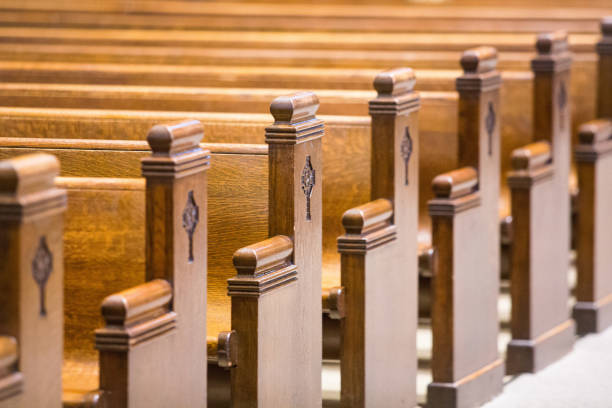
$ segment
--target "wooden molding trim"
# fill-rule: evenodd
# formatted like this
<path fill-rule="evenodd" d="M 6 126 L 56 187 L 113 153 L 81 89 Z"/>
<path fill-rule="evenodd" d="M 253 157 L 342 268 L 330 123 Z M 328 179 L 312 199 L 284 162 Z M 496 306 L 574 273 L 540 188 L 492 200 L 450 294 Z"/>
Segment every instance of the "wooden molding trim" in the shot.
<path fill-rule="evenodd" d="M 377 98 L 369 102 L 369 115 L 404 115 L 419 109 L 420 107 L 420 96 L 414 89 L 416 82 L 416 77 L 412 68 L 397 68 L 379 73 L 374 80 L 374 87 L 377 92 Z"/>
<path fill-rule="evenodd" d="M 316 115 L 319 105 L 318 97 L 312 92 L 300 92 L 285 96 L 280 96 L 273 101 L 270 106 L 270 111 L 276 121 L 271 126 L 266 127 L 265 140 L 267 144 L 297 144 L 323 137 L 324 129 L 323 121 L 317 118 Z"/>
<path fill-rule="evenodd" d="M 397 227 L 392 223 L 393 217 L 393 206 L 390 200 L 384 199 L 378 199 L 346 211 L 343 216 L 342 223 L 345 229 L 346 233 L 337 239 L 338 246 L 339 253 L 362 253 L 392 241 L 396 239 Z"/>
<path fill-rule="evenodd" d="M 343 286 L 338 286 L 340 287 L 336 287 L 325 289 L 323 289 L 322 296 L 322 307 L 323 313 L 328 315 L 332 319 L 342 319 L 345 315 L 345 290 Z"/>
<path fill-rule="evenodd" d="M 558 29 L 558 31 L 543 33 L 537 36 L 536 45 L 537 55 L 531 62 L 531 67 L 534 72 L 561 72 L 571 69 L 572 59 L 567 40 L 567 32 Z"/>
<path fill-rule="evenodd" d="M 11 159 L 0 161 L 0 221 L 11 221 L 18 222 L 36 217 L 53 215 L 65 211 L 67 203 L 66 192 L 55 187 L 55 178 L 59 173 L 59 162 L 53 155 L 38 153 L 19 156 Z"/>
<path fill-rule="evenodd" d="M 157 279 L 109 296 L 102 302 L 102 314 L 106 324 L 104 328 L 95 331 L 96 349 L 112 351 L 127 351 L 139 344 L 170 332 L 176 328 L 176 314 L 170 311 L 170 303 L 172 299 L 172 287 L 168 281 Z"/>
<path fill-rule="evenodd" d="M 492 47 L 479 47 L 467 50 L 463 53 L 460 62 L 463 69 L 463 74 L 456 79 L 456 88 L 458 92 L 484 92 L 499 89 L 502 82 L 500 73 L 496 69 L 498 60 L 497 57 L 497 50 Z"/>
<path fill-rule="evenodd" d="M 579 129 L 579 144 L 575 147 L 574 156 L 577 163 L 592 163 L 597 161 L 599 157 L 612 153 L 612 120 L 606 119 L 597 119 L 583 124 Z"/>
<path fill-rule="evenodd" d="M 235 252 L 233 262 L 238 274 L 235 278 L 228 279 L 228 292 L 229 296 L 258 297 L 269 291 L 289 284 L 297 280 L 297 268 L 291 261 L 293 250 L 293 243 L 289 237 L 279 235 L 249 246 L 242 248 Z"/>
<path fill-rule="evenodd" d="M 153 152 L 151 156 L 142 159 L 142 173 L 144 177 L 171 177 L 176 179 L 195 174 L 210 167 L 210 152 L 202 149 L 199 144 L 203 137 L 203 125 L 197 120 L 188 120 L 171 124 L 154 126 L 147 135 L 147 141 Z"/>

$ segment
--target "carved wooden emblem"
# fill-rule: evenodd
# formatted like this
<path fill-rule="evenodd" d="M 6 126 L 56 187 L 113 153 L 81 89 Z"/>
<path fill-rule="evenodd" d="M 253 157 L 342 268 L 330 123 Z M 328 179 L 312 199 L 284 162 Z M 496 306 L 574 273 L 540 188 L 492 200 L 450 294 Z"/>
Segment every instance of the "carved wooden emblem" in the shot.
<path fill-rule="evenodd" d="M 301 180 L 301 186 L 304 193 L 306 197 L 306 220 L 311 221 L 311 209 L 310 202 L 313 189 L 316 182 L 315 175 L 315 171 L 312 165 L 310 156 L 307 155 L 305 165 L 302 171 Z"/>
<path fill-rule="evenodd" d="M 488 155 L 491 156 L 492 154 L 492 141 L 493 133 L 495 128 L 496 120 L 496 114 L 492 102 L 489 102 L 487 115 L 485 119 L 485 124 L 488 137 Z"/>
<path fill-rule="evenodd" d="M 558 98 L 558 101 L 557 101 L 559 109 L 560 115 L 560 128 L 564 130 L 565 122 L 565 109 L 567 105 L 567 97 L 568 99 L 565 83 L 563 80 L 560 84 L 559 90 L 557 98 Z"/>
<path fill-rule="evenodd" d="M 196 203 L 194 198 L 193 189 L 188 194 L 186 205 L 182 215 L 183 221 L 183 227 L 186 231 L 188 235 L 189 245 L 189 262 L 193 262 L 194 258 L 193 251 L 193 235 L 199 221 L 199 208 Z"/>
<path fill-rule="evenodd" d="M 44 236 L 39 239 L 39 244 L 32 261 L 32 275 L 39 288 L 40 316 L 46 316 L 45 295 L 45 287 L 48 280 L 53 269 L 53 258 L 46 241 L 46 237 Z"/>
<path fill-rule="evenodd" d="M 405 185 L 409 185 L 409 161 L 412 154 L 413 148 L 413 142 L 411 137 L 410 132 L 408 127 L 406 127 L 404 136 L 402 139 L 400 148 L 402 157 L 404 161 L 405 173 Z"/>

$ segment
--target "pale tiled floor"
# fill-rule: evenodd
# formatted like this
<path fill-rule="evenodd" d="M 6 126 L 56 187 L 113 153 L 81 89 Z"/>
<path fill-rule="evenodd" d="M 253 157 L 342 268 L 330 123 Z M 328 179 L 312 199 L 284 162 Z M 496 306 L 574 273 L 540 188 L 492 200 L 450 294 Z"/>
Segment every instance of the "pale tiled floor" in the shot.
<path fill-rule="evenodd" d="M 334 406 L 334 402 L 340 399 L 340 378 L 339 363 L 335 361 L 325 361 L 323 365 L 322 376 L 323 400 L 329 402 L 324 406 Z M 498 348 L 500 356 L 504 357 L 507 345 L 511 337 L 508 327 L 511 305 L 507 282 L 503 282 L 498 304 L 499 319 L 502 325 L 498 338 Z M 427 320 L 421 320 L 419 324 L 417 336 L 418 359 L 424 361 L 431 360 L 432 336 L 431 328 Z M 420 405 L 425 403 L 427 386 L 432 380 L 430 368 L 420 368 L 417 374 L 417 392 Z M 513 383 L 523 384 L 523 380 L 519 381 L 515 378 L 507 376 L 504 380 L 506 386 L 502 395 L 499 399 L 501 404 L 507 404 L 502 397 L 511 392 L 517 387 Z M 531 405 L 516 404 L 516 399 L 511 399 L 510 405 L 491 405 L 491 408 L 506 407 L 531 407 Z M 575 269 L 571 268 L 568 276 L 569 286 L 573 288 L 576 280 Z M 574 299 L 570 298 L 568 308 L 574 303 Z M 553 405 L 538 405 L 539 407 L 556 407 Z M 612 397 L 610 403 L 604 408 L 612 408 Z M 575 405 L 574 407 L 591 407 L 588 405 Z M 610 354 L 612 357 L 612 344 L 610 344 Z M 609 373 L 612 373 L 612 364 L 609 364 L 610 369 Z M 528 386 L 522 386 L 518 388 L 528 388 Z M 612 339 L 612 334 L 608 337 Z M 528 376 L 534 378 L 538 376 Z M 517 379 L 522 379 L 522 375 Z M 563 405 L 568 408 L 571 406 Z M 601 406 L 593 406 L 599 408 Z"/>

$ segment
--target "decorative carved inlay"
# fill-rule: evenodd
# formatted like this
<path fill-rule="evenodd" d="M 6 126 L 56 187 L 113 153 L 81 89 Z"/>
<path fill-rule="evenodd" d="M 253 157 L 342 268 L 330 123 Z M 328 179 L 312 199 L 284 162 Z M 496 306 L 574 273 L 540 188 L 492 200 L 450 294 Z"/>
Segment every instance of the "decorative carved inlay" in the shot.
<path fill-rule="evenodd" d="M 411 137 L 410 132 L 408 127 L 406 127 L 404 136 L 402 139 L 400 148 L 402 157 L 404 161 L 405 171 L 405 185 L 409 185 L 409 161 L 412 154 L 413 148 L 413 142 Z"/>
<path fill-rule="evenodd" d="M 45 295 L 45 287 L 53 269 L 53 257 L 48 247 L 45 236 L 42 236 L 39 241 L 39 244 L 32 261 L 32 275 L 39 288 L 40 316 L 46 316 Z"/>
<path fill-rule="evenodd" d="M 188 194 L 186 205 L 182 215 L 183 221 L 183 227 L 186 231 L 188 235 L 189 241 L 189 262 L 193 262 L 194 258 L 193 251 L 193 235 L 199 221 L 199 208 L 196 203 L 194 198 L 193 189 Z"/>
<path fill-rule="evenodd" d="M 305 165 L 302 172 L 301 179 L 302 189 L 306 197 L 306 220 L 311 221 L 311 213 L 310 202 L 313 189 L 316 182 L 315 175 L 315 171 L 312 165 L 310 156 L 307 155 Z"/>
<path fill-rule="evenodd" d="M 558 104 L 560 115 L 560 128 L 564 130 L 565 124 L 565 115 L 567 103 L 567 99 L 568 99 L 566 87 L 564 81 L 561 81 L 557 98 L 558 98 Z"/>
<path fill-rule="evenodd" d="M 492 154 L 492 141 L 493 133 L 495 129 L 496 121 L 496 115 L 493 104 L 492 102 L 489 102 L 487 115 L 485 120 L 485 124 L 488 136 L 488 153 L 490 157 Z"/>

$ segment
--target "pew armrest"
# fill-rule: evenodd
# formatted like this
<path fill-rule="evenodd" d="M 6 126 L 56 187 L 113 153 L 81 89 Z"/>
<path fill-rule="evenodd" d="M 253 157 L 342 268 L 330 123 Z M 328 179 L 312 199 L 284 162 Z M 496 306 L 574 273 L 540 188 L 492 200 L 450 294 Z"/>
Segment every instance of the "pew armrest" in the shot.
<path fill-rule="evenodd" d="M 470 194 L 476 190 L 478 186 L 478 175 L 476 170 L 471 167 L 465 167 L 445 173 L 436 176 L 432 182 L 432 188 L 436 198 L 447 198 L 452 199 L 461 197 Z"/>
<path fill-rule="evenodd" d="M 17 370 L 18 352 L 18 346 L 17 341 L 14 337 L 8 336 L 0 336 L 0 402 L 4 399 L 20 393 L 22 389 L 23 381 L 23 375 Z"/>
<path fill-rule="evenodd" d="M 172 287 L 168 281 L 157 279 L 109 296 L 102 302 L 102 314 L 107 326 L 95 331 L 96 345 L 97 350 L 127 350 L 140 343 L 170 332 L 176 328 L 176 314 L 169 309 L 172 298 Z"/>
<path fill-rule="evenodd" d="M 378 199 L 348 210 L 343 214 L 342 223 L 346 233 L 337 239 L 338 249 L 340 253 L 362 253 L 396 239 L 396 227 L 393 223 L 393 204 L 388 199 Z"/>
<path fill-rule="evenodd" d="M 344 287 L 340 286 L 341 287 L 335 287 L 323 289 L 322 296 L 322 306 L 323 314 L 327 314 L 331 319 L 342 319 L 345 315 L 345 292 Z"/>
<path fill-rule="evenodd" d="M 225 331 L 221 332 L 215 337 L 208 337 L 207 340 L 208 363 L 211 364 L 217 365 L 222 368 L 231 368 L 237 366 L 238 342 L 237 334 L 235 330 L 230 331 Z"/>
<path fill-rule="evenodd" d="M 552 160 L 550 143 L 546 141 L 541 141 L 529 144 L 514 150 L 511 157 L 512 161 L 512 168 L 517 171 L 522 170 L 531 170 L 550 164 Z"/>

